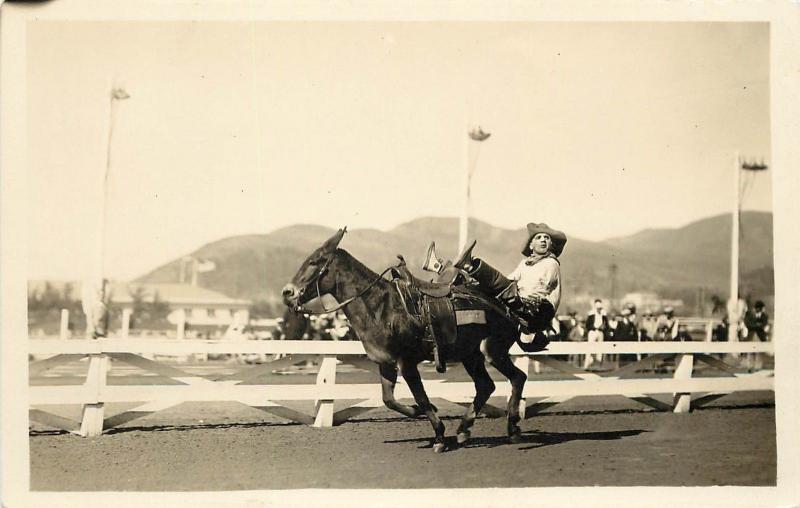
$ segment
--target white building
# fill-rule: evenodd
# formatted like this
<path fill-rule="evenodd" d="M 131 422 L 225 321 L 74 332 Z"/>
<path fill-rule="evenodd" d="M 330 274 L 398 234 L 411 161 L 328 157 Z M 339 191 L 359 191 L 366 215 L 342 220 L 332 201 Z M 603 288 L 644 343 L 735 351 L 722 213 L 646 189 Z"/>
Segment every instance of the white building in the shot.
<path fill-rule="evenodd" d="M 649 309 L 650 310 L 656 312 L 665 307 L 670 306 L 677 310 L 682 308 L 684 304 L 683 300 L 664 299 L 656 293 L 652 292 L 635 292 L 628 293 L 622 298 L 621 302 L 626 303 L 631 303 L 636 306 L 639 313 Z"/>
<path fill-rule="evenodd" d="M 188 284 L 168 283 L 113 283 L 112 288 L 111 299 L 112 303 L 121 308 L 133 308 L 134 300 L 132 296 L 137 291 L 141 291 L 143 300 L 151 303 L 158 294 L 158 299 L 169 305 L 170 312 L 167 318 L 169 322 L 176 325 L 184 319 L 187 326 L 197 326 L 226 327 L 232 324 L 246 324 L 249 320 L 249 307 L 252 303 L 248 300 L 235 299 L 209 289 Z"/>

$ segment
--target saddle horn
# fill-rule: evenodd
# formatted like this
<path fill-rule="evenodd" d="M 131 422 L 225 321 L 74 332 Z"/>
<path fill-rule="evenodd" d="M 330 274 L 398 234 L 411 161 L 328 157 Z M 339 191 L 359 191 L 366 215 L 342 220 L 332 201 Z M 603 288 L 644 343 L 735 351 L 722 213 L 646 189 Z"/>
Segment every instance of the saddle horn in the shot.
<path fill-rule="evenodd" d="M 435 249 L 435 243 L 436 242 L 432 241 L 429 246 L 426 255 L 426 259 L 422 267 L 423 270 L 436 273 L 441 273 L 444 266 L 444 260 L 436 256 Z"/>

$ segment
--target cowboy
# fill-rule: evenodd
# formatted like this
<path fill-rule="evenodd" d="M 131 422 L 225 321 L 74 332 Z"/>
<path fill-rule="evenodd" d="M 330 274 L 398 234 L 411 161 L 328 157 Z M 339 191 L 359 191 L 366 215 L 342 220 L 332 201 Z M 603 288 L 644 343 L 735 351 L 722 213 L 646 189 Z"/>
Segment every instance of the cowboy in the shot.
<path fill-rule="evenodd" d="M 567 241 L 566 235 L 562 232 L 551 228 L 545 223 L 529 223 L 527 227 L 528 237 L 521 252 L 525 257 L 507 277 L 484 260 L 472 256 L 476 241 L 469 245 L 454 264 L 455 268 L 465 271 L 470 277 L 476 281 L 479 289 L 486 295 L 500 299 L 515 314 L 526 321 L 521 330 L 528 334 L 534 334 L 532 350 L 541 350 L 549 343 L 543 332 L 549 328 L 558 308 L 561 296 L 560 277 L 560 263 L 558 259 L 562 252 Z"/>

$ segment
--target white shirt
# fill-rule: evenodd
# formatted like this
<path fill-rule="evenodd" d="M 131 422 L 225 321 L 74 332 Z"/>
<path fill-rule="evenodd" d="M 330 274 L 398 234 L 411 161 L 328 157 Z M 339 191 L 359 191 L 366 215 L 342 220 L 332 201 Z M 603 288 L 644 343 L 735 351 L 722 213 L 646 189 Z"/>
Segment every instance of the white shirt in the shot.
<path fill-rule="evenodd" d="M 507 278 L 517 281 L 520 296 L 524 298 L 529 298 L 534 295 L 547 299 L 552 305 L 557 312 L 560 302 L 561 293 L 560 288 L 560 266 L 558 261 L 552 258 L 545 258 L 531 266 L 525 264 L 526 260 L 522 260 L 516 268 Z"/>

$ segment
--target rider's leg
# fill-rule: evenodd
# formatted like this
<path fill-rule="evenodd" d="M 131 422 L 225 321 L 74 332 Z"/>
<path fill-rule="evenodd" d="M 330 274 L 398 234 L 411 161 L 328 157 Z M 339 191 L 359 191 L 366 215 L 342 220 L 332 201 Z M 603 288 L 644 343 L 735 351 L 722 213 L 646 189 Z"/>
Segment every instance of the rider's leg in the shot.
<path fill-rule="evenodd" d="M 496 297 L 505 291 L 513 282 L 504 275 L 498 270 L 483 260 L 478 258 L 472 258 L 472 269 L 468 271 L 468 274 L 477 281 L 481 290 L 489 296 Z"/>

